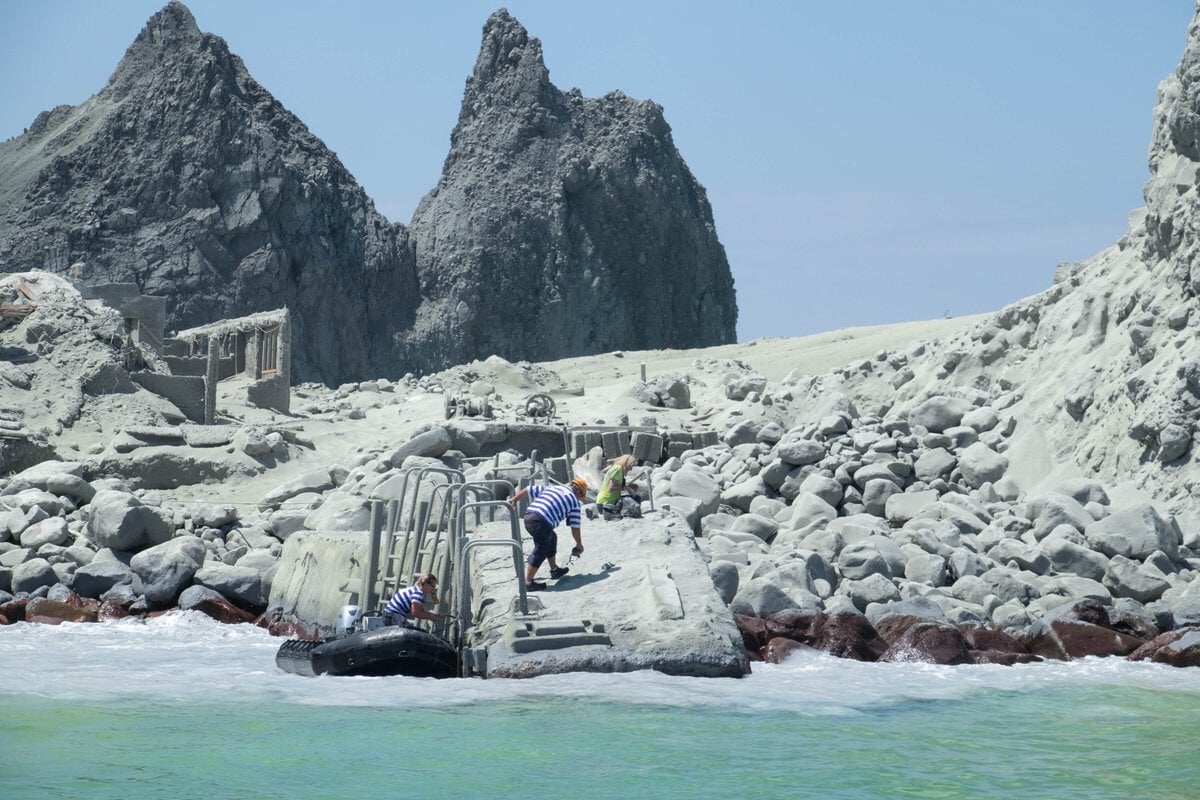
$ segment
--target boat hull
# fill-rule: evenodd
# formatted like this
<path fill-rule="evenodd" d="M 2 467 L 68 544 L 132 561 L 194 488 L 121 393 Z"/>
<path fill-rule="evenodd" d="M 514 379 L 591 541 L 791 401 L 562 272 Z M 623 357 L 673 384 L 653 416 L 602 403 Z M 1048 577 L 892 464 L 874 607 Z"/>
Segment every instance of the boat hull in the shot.
<path fill-rule="evenodd" d="M 349 676 L 387 676 L 398 675 L 441 678 L 454 677 L 459 673 L 456 650 L 445 641 L 423 630 L 396 626 L 390 626 L 322 641 L 290 640 L 282 644 L 276 655 L 276 665 L 287 672 L 309 676 L 326 674 Z"/>

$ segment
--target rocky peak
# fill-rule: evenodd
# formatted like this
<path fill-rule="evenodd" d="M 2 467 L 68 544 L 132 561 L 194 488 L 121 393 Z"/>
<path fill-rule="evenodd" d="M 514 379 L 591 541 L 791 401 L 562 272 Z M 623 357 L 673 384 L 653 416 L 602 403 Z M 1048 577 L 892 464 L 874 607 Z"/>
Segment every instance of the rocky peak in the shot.
<path fill-rule="evenodd" d="M 548 72 L 544 64 L 540 40 L 529 36 L 527 30 L 503 8 L 489 16 L 484 28 L 482 45 L 470 81 L 472 86 L 478 90 L 486 89 L 493 81 L 505 80 L 538 88 L 549 86 Z"/>
<path fill-rule="evenodd" d="M 458 121 L 451 137 L 452 147 L 446 166 L 450 167 L 459 153 L 454 144 L 464 137 L 465 131 L 475 125 L 492 127 L 524 124 L 527 129 L 548 133 L 562 116 L 560 95 L 549 79 L 549 73 L 544 64 L 540 40 L 529 36 L 525 28 L 505 10 L 501 9 L 490 16 L 484 28 L 482 44 L 472 75 L 468 78 Z"/>
<path fill-rule="evenodd" d="M 734 341 L 737 311 L 732 279 L 704 191 L 683 162 L 658 105 L 611 92 L 598 100 L 560 91 L 550 82 L 539 42 L 504 10 L 489 17 L 439 184 L 419 205 L 410 228 L 416 248 L 423 301 L 407 345 L 415 360 L 442 359 L 442 367 L 499 353 L 510 359 L 551 359 L 615 349 L 704 346 Z"/>
<path fill-rule="evenodd" d="M 124 56 L 104 90 L 81 106 L 61 108 L 43 118 L 35 133 L 44 145 L 28 148 L 29 134 L 0 145 L 0 173 L 11 177 L 0 190 L 0 251 L 0 270 L 36 269 L 75 276 L 88 283 L 133 282 L 145 293 L 169 297 L 167 329 L 180 329 L 287 304 L 295 316 L 293 365 L 298 378 L 339 382 L 344 375 L 392 374 L 400 369 L 389 349 L 390 336 L 405 326 L 405 298 L 413 297 L 414 271 L 403 228 L 386 222 L 335 155 L 250 75 L 220 37 L 200 32 L 188 8 L 174 1 L 151 19 Z"/>
<path fill-rule="evenodd" d="M 180 52 L 194 49 L 198 41 L 205 36 L 200 30 L 193 15 L 185 5 L 177 0 L 172 0 L 164 8 L 151 17 L 130 46 L 108 82 L 108 89 L 118 91 L 148 72 L 152 72 L 164 61 L 176 58 Z"/>
<path fill-rule="evenodd" d="M 1144 188 L 1146 207 L 1144 223 L 1147 232 L 1146 257 L 1149 261 L 1166 260 L 1173 275 L 1191 296 L 1200 296 L 1200 264 L 1195 263 L 1200 250 L 1195 223 L 1200 220 L 1200 201 L 1197 194 L 1197 185 L 1200 180 L 1200 16 L 1196 16 L 1189 26 L 1183 57 L 1177 71 L 1160 82 L 1153 117 L 1153 133 L 1149 153 L 1150 179 Z"/>
<path fill-rule="evenodd" d="M 503 9 L 488 19 L 439 185 L 421 204 L 409 229 L 388 223 L 333 153 L 249 74 L 221 37 L 201 32 L 185 5 L 172 1 L 147 23 L 97 97 L 41 115 L 30 132 L 0 146 L 0 272 L 39 269 L 93 283 L 135 283 L 144 294 L 167 295 L 169 331 L 286 305 L 293 312 L 293 366 L 296 379 L 332 383 L 434 371 L 478 357 L 550 358 L 609 350 L 700 346 L 732 341 L 737 316 L 732 281 L 705 196 L 675 148 L 659 106 L 613 93 L 594 101 L 552 86 L 539 42 Z"/>

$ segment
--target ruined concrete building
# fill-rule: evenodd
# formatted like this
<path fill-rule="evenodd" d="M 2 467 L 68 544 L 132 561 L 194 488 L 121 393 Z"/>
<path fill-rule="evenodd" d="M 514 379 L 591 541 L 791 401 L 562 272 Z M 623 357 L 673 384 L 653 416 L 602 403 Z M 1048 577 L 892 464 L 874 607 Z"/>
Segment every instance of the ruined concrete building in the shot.
<path fill-rule="evenodd" d="M 287 413 L 290 405 L 291 327 L 289 312 L 286 308 L 220 321 L 180 332 L 172 337 L 165 336 L 164 327 L 167 316 L 166 297 L 141 295 L 136 285 L 122 283 L 91 285 L 75 283 L 84 299 L 98 300 L 119 312 L 125 321 L 125 331 L 131 342 L 160 358 L 168 371 L 139 369 L 130 363 L 130 379 L 143 387 L 172 401 L 192 421 L 213 424 L 216 416 L 216 387 L 218 382 L 240 375 L 252 382 L 247 387 L 247 399 L 256 405 Z"/>
<path fill-rule="evenodd" d="M 253 382 L 247 387 L 247 399 L 256 405 L 288 413 L 290 400 L 291 349 L 291 324 L 288 309 L 284 308 L 209 324 L 179 332 L 167 345 L 166 356 L 174 374 L 176 368 L 200 359 L 204 360 L 206 384 L 214 389 L 206 392 L 205 421 L 210 423 L 215 415 L 215 386 L 218 381 L 240 374 Z"/>

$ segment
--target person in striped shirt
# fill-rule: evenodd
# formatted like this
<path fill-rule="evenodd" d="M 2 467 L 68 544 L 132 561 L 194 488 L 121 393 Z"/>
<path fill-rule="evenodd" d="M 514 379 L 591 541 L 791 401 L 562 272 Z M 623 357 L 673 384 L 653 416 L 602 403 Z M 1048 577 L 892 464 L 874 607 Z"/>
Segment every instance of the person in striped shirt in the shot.
<path fill-rule="evenodd" d="M 385 606 L 384 613 L 388 625 L 410 626 L 410 619 L 421 619 L 433 621 L 443 621 L 449 616 L 426 610 L 425 604 L 436 605 L 439 601 L 436 594 L 438 579 L 431 573 L 426 573 L 412 586 L 397 591 Z"/>
<path fill-rule="evenodd" d="M 549 562 L 551 578 L 557 579 L 567 574 L 569 568 L 557 566 L 557 535 L 553 529 L 564 520 L 571 529 L 575 544 L 572 553 L 580 556 L 584 551 L 580 528 L 581 502 L 586 499 L 588 487 L 585 479 L 575 478 L 569 484 L 560 486 L 532 485 L 519 491 L 508 500 L 514 507 L 528 495 L 530 501 L 523 518 L 525 528 L 533 540 L 535 549 L 528 555 L 525 578 L 527 591 L 537 591 L 545 588 L 547 584 L 533 580 L 543 562 Z"/>

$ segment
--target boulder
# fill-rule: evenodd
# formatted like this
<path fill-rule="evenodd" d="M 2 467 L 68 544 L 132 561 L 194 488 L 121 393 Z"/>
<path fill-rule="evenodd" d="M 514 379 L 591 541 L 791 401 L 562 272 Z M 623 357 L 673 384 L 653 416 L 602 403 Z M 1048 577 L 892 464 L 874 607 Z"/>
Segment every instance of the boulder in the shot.
<path fill-rule="evenodd" d="M 49 561 L 43 558 L 33 558 L 17 564 L 12 567 L 11 588 L 13 593 L 34 593 L 40 588 L 53 586 L 61 581 Z"/>
<path fill-rule="evenodd" d="M 1160 549 L 1171 559 L 1176 558 L 1182 541 L 1179 529 L 1170 521 L 1161 516 L 1152 504 L 1141 504 L 1130 508 L 1116 511 L 1107 517 L 1089 524 L 1084 531 L 1087 541 L 1097 550 L 1110 557 L 1119 555 L 1136 560 L 1143 560 Z"/>
<path fill-rule="evenodd" d="M 985 483 L 994 483 L 1003 477 L 1008 467 L 1008 459 L 1003 455 L 996 453 L 989 447 L 981 442 L 976 442 L 962 450 L 958 458 L 958 465 L 968 486 L 976 490 Z"/>
<path fill-rule="evenodd" d="M 1147 660 L 1178 667 L 1200 667 L 1200 629 L 1193 627 L 1165 633 L 1147 642 L 1129 654 L 1128 659 L 1135 661 Z"/>
<path fill-rule="evenodd" d="M 129 551 L 165 541 L 173 531 L 173 525 L 157 509 L 144 505 L 130 493 L 106 489 L 97 492 L 89 506 L 90 516 L 87 527 L 88 535 L 98 548 L 110 548 Z"/>
<path fill-rule="evenodd" d="M 246 566 L 236 566 L 210 561 L 197 570 L 193 577 L 195 584 L 211 589 L 242 608 L 256 612 L 265 610 L 268 597 L 268 587 L 264 584 L 262 571 Z"/>
<path fill-rule="evenodd" d="M 304 526 L 310 530 L 335 531 L 369 531 L 371 515 L 371 505 L 365 498 L 345 493 L 337 492 L 328 494 L 321 505 L 305 517 Z"/>
<path fill-rule="evenodd" d="M 196 572 L 204 562 L 207 550 L 203 541 L 195 536 L 182 536 L 159 545 L 148 548 L 134 555 L 129 565 L 141 581 L 146 602 L 153 607 L 164 607 L 174 603 L 183 589 L 191 583 Z"/>
<path fill-rule="evenodd" d="M 966 642 L 962 633 L 957 627 L 947 622 L 919 620 L 907 626 L 896 640 L 892 642 L 879 658 L 880 662 L 918 662 L 951 665 L 972 663 Z"/>
<path fill-rule="evenodd" d="M 938 395 L 930 398 L 918 404 L 909 412 L 908 421 L 911 427 L 921 427 L 931 432 L 939 433 L 960 424 L 964 415 L 975 407 L 965 399 Z"/>
<path fill-rule="evenodd" d="M 90 563 L 81 567 L 74 573 L 72 587 L 76 593 L 83 597 L 98 599 L 118 584 L 132 585 L 135 575 L 132 569 L 125 564 L 114 560 L 94 560 Z"/>
<path fill-rule="evenodd" d="M 232 625 L 238 622 L 253 622 L 256 616 L 235 606 L 214 590 L 196 585 L 187 588 L 179 597 L 179 608 L 186 610 L 193 610 L 209 616 L 217 621 Z"/>

